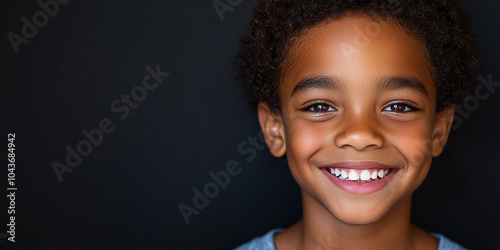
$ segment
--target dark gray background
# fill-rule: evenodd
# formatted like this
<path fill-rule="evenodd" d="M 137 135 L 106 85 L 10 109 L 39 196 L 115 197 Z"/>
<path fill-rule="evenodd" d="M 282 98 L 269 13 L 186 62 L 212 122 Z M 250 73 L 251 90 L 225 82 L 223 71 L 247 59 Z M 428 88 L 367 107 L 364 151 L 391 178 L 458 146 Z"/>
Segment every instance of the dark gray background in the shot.
<path fill-rule="evenodd" d="M 60 8 L 27 44 L 21 44 L 16 55 L 6 35 L 11 32 L 21 35 L 22 17 L 30 19 L 41 9 L 35 0 L 27 1 L 2 1 L 0 5 L 1 94 L 0 103 L 2 111 L 0 147 L 4 157 L 0 179 L 0 225 L 8 224 L 7 203 L 7 133 L 16 133 L 16 244 L 1 238 L 0 248 L 13 247 L 24 249 L 227 249 L 238 245 L 275 227 L 286 227 L 301 217 L 299 190 L 287 168 L 285 160 L 274 158 L 265 150 L 254 149 L 255 154 L 238 152 L 238 146 L 259 133 L 256 116 L 247 106 L 241 85 L 236 80 L 233 62 L 255 1 L 246 0 L 223 14 L 224 20 L 220 19 L 211 1 L 71 1 Z M 413 222 L 429 231 L 441 233 L 469 248 L 478 249 L 495 249 L 500 231 L 500 189 L 498 185 L 500 174 L 499 118 L 500 90 L 498 86 L 496 91 L 479 105 L 452 135 L 443 155 L 435 160 L 428 178 L 414 196 Z M 474 28 L 478 35 L 480 61 L 471 84 L 473 88 L 480 83 L 476 77 L 492 75 L 493 81 L 500 81 L 499 29 L 500 2 L 491 0 L 461 1 L 471 15 Z M 70 173 L 63 174 L 64 179 L 60 184 L 51 166 L 54 161 L 65 163 L 67 145 L 74 148 L 84 137 L 80 131 L 97 128 L 100 120 L 106 117 L 117 127 Z M 186 224 L 178 208 L 180 202 L 192 206 L 193 188 L 201 189 L 212 180 L 208 173 L 222 171 L 230 160 L 236 160 L 242 169 L 215 198 Z M 171 74 L 122 120 L 109 109 L 112 102 L 141 83 L 148 65 L 157 66 Z M 7 231 L 7 226 L 0 226 L 0 236 Z M 247 143 L 242 150 L 251 148 Z"/>

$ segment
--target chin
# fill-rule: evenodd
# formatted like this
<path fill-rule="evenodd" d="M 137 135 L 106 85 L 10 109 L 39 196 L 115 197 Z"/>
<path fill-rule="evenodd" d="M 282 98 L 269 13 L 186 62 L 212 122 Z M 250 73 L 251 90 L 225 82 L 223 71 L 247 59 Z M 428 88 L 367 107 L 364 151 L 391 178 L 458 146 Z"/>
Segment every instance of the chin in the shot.
<path fill-rule="evenodd" d="M 373 215 L 359 216 L 359 214 L 341 214 L 336 216 L 332 214 L 335 218 L 338 221 L 348 225 L 356 225 L 360 226 L 373 224 L 381 220 L 384 216 L 385 215 Z"/>
<path fill-rule="evenodd" d="M 411 206 L 411 194 L 408 197 L 398 201 L 388 197 L 385 201 L 381 201 L 379 196 L 372 200 L 367 197 L 357 197 L 361 199 L 347 200 L 350 198 L 336 199 L 331 199 L 327 202 L 322 204 L 323 209 L 331 215 L 333 219 L 348 225 L 370 225 L 385 220 L 387 220 L 399 213 L 406 213 L 404 212 L 410 209 L 403 209 L 408 206 Z"/>
<path fill-rule="evenodd" d="M 327 209 L 333 217 L 340 222 L 350 225 L 369 225 L 377 222 L 383 219 L 387 214 L 390 210 L 385 211 L 378 209 L 366 208 L 368 209 L 358 208 L 357 209 L 345 210 L 345 208 L 333 209 Z"/>

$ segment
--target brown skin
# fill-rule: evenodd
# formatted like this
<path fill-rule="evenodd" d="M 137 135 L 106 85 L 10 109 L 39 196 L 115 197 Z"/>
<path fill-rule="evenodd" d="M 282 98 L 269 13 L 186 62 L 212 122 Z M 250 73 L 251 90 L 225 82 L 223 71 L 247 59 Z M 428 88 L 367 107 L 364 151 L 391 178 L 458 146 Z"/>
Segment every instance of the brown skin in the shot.
<path fill-rule="evenodd" d="M 264 102 L 258 104 L 259 121 L 271 153 L 278 158 L 286 154 L 291 173 L 301 188 L 303 207 L 303 219 L 275 236 L 275 246 L 279 249 L 436 249 L 439 240 L 410 223 L 411 195 L 424 180 L 429 170 L 433 156 L 438 156 L 444 148 L 452 123 L 454 110 L 453 105 L 436 113 L 436 88 L 426 54 L 419 43 L 403 32 L 399 26 L 390 22 L 373 22 L 370 18 L 349 16 L 323 23 L 307 31 L 291 49 L 285 61 L 284 76 L 279 85 L 281 114 L 273 113 Z M 378 191 L 366 194 L 355 194 L 344 191 L 331 182 L 320 169 L 328 165 L 348 161 L 364 162 L 369 161 L 385 164 L 397 170 L 388 184 Z M 311 77 L 327 77 L 336 82 L 337 87 L 310 86 L 299 91 L 293 91 L 301 80 Z M 381 87 L 381 81 L 396 78 L 403 79 L 415 79 L 424 87 L 425 95 L 419 88 L 397 85 Z"/>

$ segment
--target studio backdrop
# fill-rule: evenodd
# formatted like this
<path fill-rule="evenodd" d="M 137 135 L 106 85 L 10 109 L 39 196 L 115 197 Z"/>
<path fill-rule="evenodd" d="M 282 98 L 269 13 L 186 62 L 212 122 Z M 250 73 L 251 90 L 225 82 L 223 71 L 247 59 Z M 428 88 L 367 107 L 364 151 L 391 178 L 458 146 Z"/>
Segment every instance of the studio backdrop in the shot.
<path fill-rule="evenodd" d="M 231 249 L 273 228 L 289 226 L 302 216 L 299 189 L 288 169 L 285 159 L 274 158 L 265 147 L 255 113 L 248 105 L 241 82 L 237 80 L 234 61 L 256 0 L 163 1 L 159 0 L 127 1 L 24 0 L 20 1 L 2 1 L 0 5 L 0 63 L 1 148 L 0 203 L 0 249 Z M 470 14 L 474 31 L 478 36 L 479 65 L 471 80 L 471 96 L 457 108 L 454 125 L 444 153 L 434 160 L 429 176 L 415 194 L 412 215 L 413 222 L 428 231 L 439 232 L 471 249 L 496 249 L 500 231 L 500 132 L 500 52 L 500 1 L 462 1 L 462 5 Z"/>

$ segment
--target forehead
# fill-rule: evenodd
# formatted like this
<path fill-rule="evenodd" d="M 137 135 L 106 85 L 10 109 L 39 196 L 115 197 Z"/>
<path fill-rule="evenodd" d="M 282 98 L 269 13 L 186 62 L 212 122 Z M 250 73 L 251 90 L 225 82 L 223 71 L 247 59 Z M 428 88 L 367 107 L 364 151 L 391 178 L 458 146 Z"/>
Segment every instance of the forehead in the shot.
<path fill-rule="evenodd" d="M 368 17 L 356 17 L 348 16 L 336 20 L 322 23 L 305 32 L 294 44 L 289 51 L 284 64 L 282 81 L 279 87 L 280 95 L 290 95 L 297 82 L 306 77 L 321 76 L 332 76 L 354 87 L 367 88 L 366 84 L 388 76 L 398 76 L 413 77 L 424 83 L 425 87 L 432 93 L 436 91 L 432 76 L 430 63 L 421 44 L 408 35 L 395 23 L 384 21 L 374 21 Z"/>

